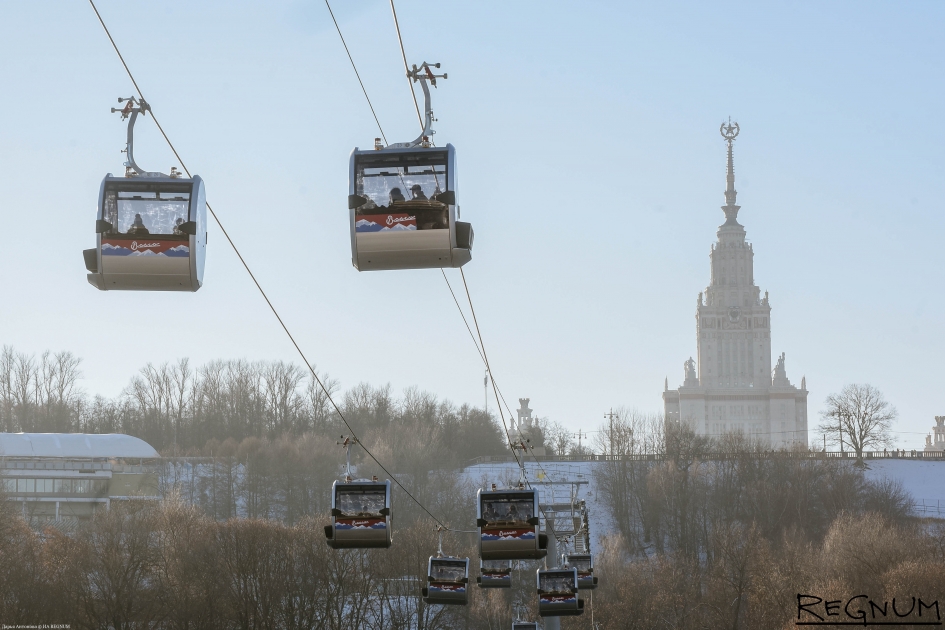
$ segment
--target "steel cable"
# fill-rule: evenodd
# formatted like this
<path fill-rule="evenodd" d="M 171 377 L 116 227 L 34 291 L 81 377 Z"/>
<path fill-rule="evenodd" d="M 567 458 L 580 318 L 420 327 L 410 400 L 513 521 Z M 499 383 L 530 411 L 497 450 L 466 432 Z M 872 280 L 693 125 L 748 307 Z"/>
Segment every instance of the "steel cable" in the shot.
<path fill-rule="evenodd" d="M 252 271 L 209 203 L 206 206 L 250 277 L 308 369 L 324 393 L 339 417 L 365 452 L 404 492 L 411 499 L 432 519 L 445 529 L 450 530 L 447 526 L 418 500 L 370 451 L 360 440 L 327 388 L 310 363 L 287 326 Z M 146 100 L 140 88 L 109 31 L 93 0 L 89 1 L 112 45 L 141 99 Z M 156 118 L 152 109 L 152 117 L 165 140 L 186 173 L 191 178 L 191 173 L 179 155 L 176 149 Z"/>

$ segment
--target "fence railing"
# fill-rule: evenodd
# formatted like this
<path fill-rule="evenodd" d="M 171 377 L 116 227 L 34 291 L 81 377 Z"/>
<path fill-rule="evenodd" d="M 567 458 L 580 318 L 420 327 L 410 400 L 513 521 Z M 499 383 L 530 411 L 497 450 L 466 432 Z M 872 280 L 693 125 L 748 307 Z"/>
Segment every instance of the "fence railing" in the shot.
<path fill-rule="evenodd" d="M 707 453 L 697 456 L 702 460 L 721 461 L 747 458 L 758 459 L 795 459 L 804 460 L 845 459 L 856 460 L 856 453 L 851 451 L 798 451 L 777 450 L 773 451 L 755 451 L 715 453 Z M 632 453 L 617 455 L 588 454 L 572 455 L 545 455 L 527 456 L 525 461 L 556 462 L 596 462 L 619 461 L 665 461 L 669 456 L 665 453 Z M 914 461 L 938 461 L 945 462 L 945 452 L 940 451 L 899 450 L 863 451 L 863 460 L 899 459 Z M 482 456 L 469 461 L 469 465 L 488 463 L 497 463 L 516 462 L 515 456 Z"/>
<path fill-rule="evenodd" d="M 941 500 L 935 500 L 917 499 L 913 504 L 913 511 L 916 513 L 926 515 L 936 515 L 940 516 L 945 515 L 945 504 L 943 504 Z"/>

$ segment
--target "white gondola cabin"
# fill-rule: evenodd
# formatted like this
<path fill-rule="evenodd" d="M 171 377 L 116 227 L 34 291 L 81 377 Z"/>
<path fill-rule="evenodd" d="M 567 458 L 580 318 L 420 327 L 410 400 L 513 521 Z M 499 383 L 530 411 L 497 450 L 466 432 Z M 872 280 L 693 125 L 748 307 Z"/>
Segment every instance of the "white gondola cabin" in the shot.
<path fill-rule="evenodd" d="M 469 558 L 438 557 L 430 556 L 428 564 L 427 585 L 422 588 L 422 595 L 425 602 L 431 604 L 464 605 L 468 604 L 468 576 Z"/>
<path fill-rule="evenodd" d="M 329 547 L 338 549 L 343 548 L 386 548 L 391 546 L 391 520 L 390 481 L 355 480 L 355 481 L 334 482 L 332 488 L 332 524 L 324 527 Z"/>
<path fill-rule="evenodd" d="M 505 560 L 480 560 L 480 574 L 477 578 L 478 585 L 482 588 L 510 588 L 512 580 L 512 562 Z"/>
<path fill-rule="evenodd" d="M 577 569 L 578 583 L 578 588 L 582 590 L 588 590 L 596 588 L 598 583 L 598 578 L 594 576 L 593 559 L 592 554 L 581 554 L 575 553 L 566 555 L 566 562 L 567 566 Z"/>
<path fill-rule="evenodd" d="M 446 78 L 447 74 L 435 75 L 431 69 L 440 65 L 424 63 L 418 68 L 415 64 L 407 77 L 421 84 L 425 101 L 425 125 L 415 141 L 382 146 L 378 137 L 372 150 L 354 149 L 350 157 L 348 202 L 352 263 L 359 271 L 459 267 L 470 261 L 474 233 L 470 224 L 459 221 L 460 210 L 457 201 L 457 166 L 455 148 L 450 144 L 437 148 L 431 143 L 433 115 L 428 84 L 436 87 L 436 78 Z"/>
<path fill-rule="evenodd" d="M 538 570 L 537 577 L 539 615 L 544 616 L 567 616 L 584 614 L 584 600 L 578 597 L 577 572 L 574 568 L 562 569 Z"/>
<path fill-rule="evenodd" d="M 352 152 L 350 168 L 349 207 L 351 232 L 352 262 L 359 271 L 378 270 L 459 267 L 471 259 L 473 235 L 471 224 L 457 221 L 456 184 L 456 159 L 454 147 L 448 144 L 445 148 L 391 148 L 364 151 L 356 149 Z"/>
<path fill-rule="evenodd" d="M 123 119 L 130 116 L 128 127 L 126 172 L 124 177 L 105 176 L 100 187 L 95 226 L 96 246 L 83 252 L 89 283 L 101 290 L 197 291 L 203 283 L 207 236 L 206 213 L 206 194 L 203 180 L 198 175 L 188 179 L 172 168 L 170 175 L 142 170 L 133 159 L 133 127 L 138 114 L 150 111 L 146 101 L 129 98 L 121 111 Z"/>
<path fill-rule="evenodd" d="M 480 536 L 479 548 L 481 560 L 499 560 L 538 559 L 547 556 L 547 535 L 539 533 L 539 507 L 537 489 L 481 490 L 477 491 L 477 524 Z"/>

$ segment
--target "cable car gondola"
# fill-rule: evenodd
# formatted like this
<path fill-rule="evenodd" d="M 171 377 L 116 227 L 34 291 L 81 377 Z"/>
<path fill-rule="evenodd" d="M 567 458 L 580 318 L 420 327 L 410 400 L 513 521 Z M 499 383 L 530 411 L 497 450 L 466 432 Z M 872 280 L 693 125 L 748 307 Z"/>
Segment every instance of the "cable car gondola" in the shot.
<path fill-rule="evenodd" d="M 391 546 L 390 495 L 390 481 L 360 480 L 336 482 L 332 484 L 332 524 L 324 527 L 328 545 L 333 548 L 387 548 Z"/>
<path fill-rule="evenodd" d="M 202 286 L 207 236 L 206 217 L 206 195 L 204 183 L 200 177 L 186 178 L 173 167 L 169 175 L 156 172 L 147 172 L 138 167 L 133 157 L 133 129 L 138 113 L 144 114 L 151 108 L 145 101 L 132 97 L 118 100 L 127 104 L 120 111 L 123 119 L 129 118 L 127 136 L 127 158 L 124 177 L 115 177 L 110 173 L 103 179 L 100 189 L 96 225 L 96 247 L 83 251 L 89 283 L 101 290 L 196 291 Z"/>
<path fill-rule="evenodd" d="M 429 139 L 433 133 L 431 126 L 433 118 L 427 81 L 436 87 L 436 79 L 447 75 L 434 75 L 425 61 L 419 69 L 414 65 L 409 77 L 421 83 L 425 98 L 426 123 L 420 136 L 412 142 L 382 146 L 378 137 L 372 150 L 353 149 L 350 157 L 348 197 L 352 262 L 359 271 L 459 267 L 470 261 L 474 231 L 469 223 L 458 221 L 456 152 L 453 146 L 433 147 Z"/>
<path fill-rule="evenodd" d="M 591 554 L 584 554 L 575 553 L 566 555 L 566 562 L 567 566 L 577 569 L 578 583 L 578 588 L 582 590 L 587 590 L 596 588 L 598 583 L 598 578 L 593 575 L 593 559 Z"/>
<path fill-rule="evenodd" d="M 537 580 L 540 616 L 567 616 L 583 614 L 585 600 L 578 598 L 577 570 L 573 568 L 558 569 L 541 570 L 537 571 Z"/>
<path fill-rule="evenodd" d="M 547 535 L 539 533 L 539 520 L 537 516 L 539 509 L 537 489 L 516 489 L 484 491 L 480 489 L 477 493 L 477 524 L 480 535 L 479 551 L 482 560 L 540 559 L 547 555 Z"/>
<path fill-rule="evenodd" d="M 482 588 L 511 588 L 512 561 L 496 560 L 480 560 L 480 574 L 477 578 L 477 583 Z"/>
<path fill-rule="evenodd" d="M 360 442 L 354 437 L 342 437 L 343 441 L 338 443 L 344 447 L 346 452 L 345 478 L 343 482 L 335 481 L 332 486 L 332 504 L 331 508 L 332 524 L 324 527 L 328 547 L 339 549 L 344 548 L 387 548 L 391 546 L 391 506 L 390 481 L 379 482 L 376 476 L 371 479 L 352 479 L 352 470 L 350 457 L 351 447 Z"/>
<path fill-rule="evenodd" d="M 425 602 L 431 604 L 464 605 L 468 604 L 468 572 L 469 558 L 439 557 L 430 556 L 428 564 L 427 585 L 422 588 L 422 595 Z"/>

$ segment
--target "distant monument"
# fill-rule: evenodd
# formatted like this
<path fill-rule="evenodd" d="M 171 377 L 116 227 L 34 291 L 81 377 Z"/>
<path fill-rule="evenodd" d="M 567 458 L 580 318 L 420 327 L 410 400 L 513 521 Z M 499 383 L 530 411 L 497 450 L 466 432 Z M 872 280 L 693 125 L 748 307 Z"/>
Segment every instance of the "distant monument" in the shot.
<path fill-rule="evenodd" d="M 678 389 L 670 390 L 666 381 L 663 394 L 665 419 L 670 422 L 687 423 L 700 435 L 719 435 L 729 432 L 742 432 L 771 447 L 798 445 L 808 446 L 808 431 L 806 379 L 802 379 L 800 389 L 792 385 L 786 373 L 785 354 L 781 354 L 772 373 L 771 367 L 770 307 L 768 291 L 763 297 L 753 278 L 753 246 L 747 242 L 745 229 L 737 220 L 740 207 L 736 203 L 733 157 L 733 143 L 740 131 L 739 125 L 730 121 L 721 125 L 720 132 L 727 145 L 727 165 L 724 213 L 725 221 L 717 230 L 718 241 L 711 248 L 710 285 L 697 298 L 696 318 L 698 346 L 697 360 L 690 359 L 684 363 L 684 383 Z"/>
<path fill-rule="evenodd" d="M 932 433 L 926 436 L 925 452 L 941 451 L 945 451 L 945 416 L 935 416 L 936 425 L 932 429 Z"/>
<path fill-rule="evenodd" d="M 532 417 L 533 410 L 529 406 L 530 398 L 519 398 L 520 407 L 517 411 L 517 424 L 513 420 L 513 440 L 520 439 L 521 441 L 532 440 L 532 444 L 536 441 L 532 439 L 533 431 L 536 427 L 534 422 L 538 419 Z M 545 447 L 531 446 L 531 453 L 536 456 L 541 456 L 545 455 L 546 451 Z"/>
<path fill-rule="evenodd" d="M 529 398 L 519 398 L 520 407 L 517 411 L 518 419 L 518 428 L 521 430 L 526 430 L 531 429 L 533 420 L 532 415 L 533 410 L 528 407 L 530 400 Z"/>

